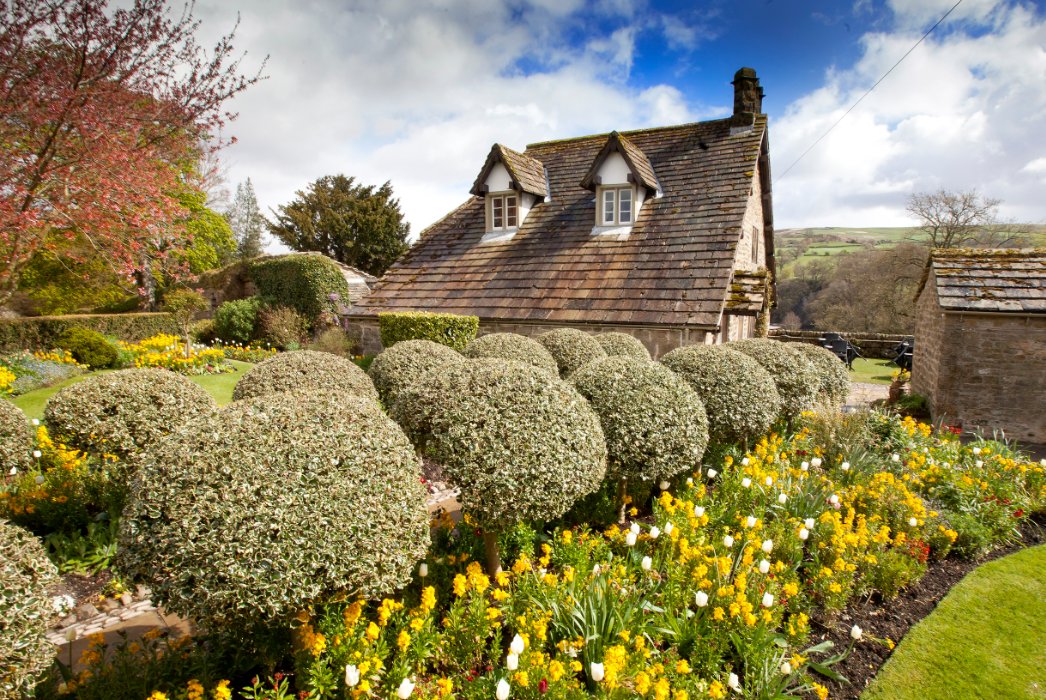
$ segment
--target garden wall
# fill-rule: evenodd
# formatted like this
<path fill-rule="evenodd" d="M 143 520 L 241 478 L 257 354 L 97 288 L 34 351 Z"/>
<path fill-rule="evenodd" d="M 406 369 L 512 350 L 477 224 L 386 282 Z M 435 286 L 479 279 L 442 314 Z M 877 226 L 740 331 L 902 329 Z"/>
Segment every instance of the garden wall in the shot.
<path fill-rule="evenodd" d="M 110 314 L 43 316 L 0 320 L 0 352 L 15 352 L 23 350 L 49 349 L 55 347 L 57 338 L 68 328 L 79 327 L 90 329 L 125 341 L 138 341 L 160 333 L 179 334 L 180 330 L 172 315 L 166 313 L 131 313 L 127 314 Z"/>
<path fill-rule="evenodd" d="M 858 349 L 865 358 L 893 359 L 893 348 L 908 336 L 889 334 L 863 333 L 840 333 Z M 820 338 L 824 336 L 825 331 L 772 328 L 769 332 L 769 337 L 786 342 L 802 342 L 810 344 L 820 345 Z"/>

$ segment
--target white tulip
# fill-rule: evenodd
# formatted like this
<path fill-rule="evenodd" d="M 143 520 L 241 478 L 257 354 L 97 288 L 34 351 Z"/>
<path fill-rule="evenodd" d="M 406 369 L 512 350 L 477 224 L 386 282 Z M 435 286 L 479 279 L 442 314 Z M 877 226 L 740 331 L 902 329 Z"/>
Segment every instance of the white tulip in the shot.
<path fill-rule="evenodd" d="M 911 517 L 908 522 L 908 523 L 911 527 L 915 527 L 918 525 L 918 521 L 915 517 Z"/>
<path fill-rule="evenodd" d="M 42 452 L 39 450 L 34 450 L 32 454 L 34 458 L 39 459 L 42 457 Z"/>
<path fill-rule="evenodd" d="M 750 460 L 748 457 L 744 457 L 741 461 L 742 466 L 747 466 L 750 464 Z"/>
<path fill-rule="evenodd" d="M 64 637 L 66 641 L 71 642 L 75 641 L 78 637 L 78 633 L 75 627 L 70 627 L 65 633 Z"/>
<path fill-rule="evenodd" d="M 772 476 L 767 476 L 764 481 L 765 485 L 769 487 L 773 485 L 774 481 Z"/>
<path fill-rule="evenodd" d="M 401 700 L 405 700 L 410 697 L 416 684 L 408 678 L 404 678 L 401 682 L 397 690 L 397 697 Z"/>
<path fill-rule="evenodd" d="M 695 594 L 695 602 L 698 607 L 703 607 L 707 606 L 708 600 L 708 595 L 703 591 L 697 591 Z"/>
<path fill-rule="evenodd" d="M 518 655 L 523 653 L 525 646 L 525 642 L 523 638 L 517 633 L 513 638 L 511 642 L 509 647 L 511 652 Z"/>
<path fill-rule="evenodd" d="M 496 687 L 496 692 L 495 694 L 496 700 L 508 700 L 510 693 L 510 684 L 503 678 L 499 680 L 499 681 Z"/>
<path fill-rule="evenodd" d="M 652 560 L 650 556 L 644 556 L 641 562 L 641 568 L 645 571 L 649 571 L 652 567 Z"/>
<path fill-rule="evenodd" d="M 808 529 L 804 527 L 800 529 L 798 535 L 799 539 L 804 541 L 808 539 L 809 535 Z"/>
<path fill-rule="evenodd" d="M 652 539 L 657 539 L 662 531 L 656 526 L 652 526 L 650 530 L 649 535 Z"/>
<path fill-rule="evenodd" d="M 778 503 L 784 505 L 787 501 L 787 495 L 784 493 L 780 493 L 777 498 Z"/>
<path fill-rule="evenodd" d="M 633 522 L 630 527 L 630 532 L 631 532 L 637 535 L 639 534 L 641 530 L 639 524 L 635 522 Z"/>
<path fill-rule="evenodd" d="M 805 527 L 810 530 L 814 529 L 815 525 L 815 520 L 812 518 L 807 518 L 804 522 Z"/>
<path fill-rule="evenodd" d="M 9 470 L 9 475 L 13 476 L 17 475 L 18 471 L 17 467 L 11 467 L 10 472 Z"/>
<path fill-rule="evenodd" d="M 630 532 L 626 533 L 625 542 L 626 546 L 631 547 L 635 545 L 637 540 L 637 536 L 634 532 Z"/>
<path fill-rule="evenodd" d="M 694 516 L 700 518 L 705 514 L 705 508 L 697 504 L 694 508 Z"/>
<path fill-rule="evenodd" d="M 806 461 L 802 461 L 800 467 L 802 471 L 808 471 L 809 465 L 810 464 Z"/>
<path fill-rule="evenodd" d="M 786 676 L 792 674 L 792 669 L 791 665 L 788 661 L 784 661 L 781 665 L 780 669 L 782 674 Z"/>
<path fill-rule="evenodd" d="M 855 624 L 851 629 L 850 634 L 851 638 L 856 641 L 861 639 L 863 635 L 863 631 L 862 628 Z"/>
<path fill-rule="evenodd" d="M 345 665 L 345 684 L 349 687 L 354 687 L 360 682 L 360 672 L 357 666 L 351 664 Z"/>
<path fill-rule="evenodd" d="M 834 506 L 839 504 L 840 500 L 840 497 L 836 494 L 832 494 L 829 500 L 830 504 Z"/>
<path fill-rule="evenodd" d="M 601 568 L 599 564 L 598 563 L 593 566 L 593 571 L 592 569 L 593 576 L 598 576 L 601 572 Z"/>
<path fill-rule="evenodd" d="M 983 461 L 981 460 L 976 460 L 975 465 L 978 469 L 979 468 L 983 467 Z"/>
<path fill-rule="evenodd" d="M 666 535 L 671 535 L 671 534 L 674 529 L 674 524 L 670 522 L 667 522 L 664 528 L 664 531 Z"/>
<path fill-rule="evenodd" d="M 726 535 L 723 539 L 723 543 L 725 547 L 730 548 L 734 543 L 734 538 L 730 535 Z"/>
<path fill-rule="evenodd" d="M 590 676 L 594 682 L 599 682 L 603 680 L 605 672 L 603 663 L 598 663 L 592 662 L 590 665 Z"/>
<path fill-rule="evenodd" d="M 36 427 L 40 425 L 40 421 L 39 420 L 34 418 L 31 422 L 34 427 Z"/>
<path fill-rule="evenodd" d="M 659 484 L 659 487 L 661 491 L 667 491 L 670 487 L 671 485 L 669 481 L 665 480 L 661 480 Z"/>
<path fill-rule="evenodd" d="M 741 483 L 742 487 L 746 488 L 750 487 L 752 482 L 750 478 L 746 477 L 744 478 L 743 478 Z"/>
<path fill-rule="evenodd" d="M 508 670 L 513 671 L 517 670 L 519 665 L 519 656 L 515 653 L 510 652 L 506 657 L 505 665 Z"/>
<path fill-rule="evenodd" d="M 765 608 L 769 608 L 773 606 L 774 600 L 774 596 L 768 592 L 762 596 L 761 604 Z"/>
<path fill-rule="evenodd" d="M 427 577 L 429 572 L 428 568 L 428 564 L 426 562 L 422 562 L 419 566 L 418 573 L 419 577 L 423 578 Z"/>
<path fill-rule="evenodd" d="M 717 476 L 718 472 L 714 469 L 710 467 L 707 471 L 707 474 L 708 478 L 713 479 Z"/>
<path fill-rule="evenodd" d="M 741 688 L 739 684 L 739 680 L 738 676 L 734 673 L 730 673 L 728 679 L 728 687 L 736 692 L 740 693 L 742 692 Z"/>
<path fill-rule="evenodd" d="M 898 453 L 894 453 L 892 454 L 891 455 L 891 461 L 896 463 L 900 461 L 900 457 Z"/>
<path fill-rule="evenodd" d="M 817 457 L 815 457 L 811 459 L 811 465 L 814 467 L 820 467 L 822 463 L 822 462 L 821 458 Z"/>
<path fill-rule="evenodd" d="M 842 461 L 841 467 L 842 471 L 847 472 L 850 468 L 850 464 L 848 461 L 844 461 L 843 463 Z"/>
<path fill-rule="evenodd" d="M 693 483 L 693 478 L 689 477 L 686 479 L 686 483 L 688 486 L 692 486 L 694 482 Z"/>
<path fill-rule="evenodd" d="M 978 447 L 972 447 L 972 452 L 975 456 L 980 454 L 982 448 Z"/>
<path fill-rule="evenodd" d="M 762 574 L 767 574 L 770 569 L 770 563 L 767 559 L 762 559 L 759 563 L 758 567 L 758 571 Z"/>
<path fill-rule="evenodd" d="M 754 516 L 748 516 L 746 519 L 746 527 L 751 528 L 755 527 L 758 519 Z"/>
<path fill-rule="evenodd" d="M 773 541 L 770 539 L 766 539 L 768 540 L 763 541 L 761 547 L 762 551 L 768 554 L 772 552 L 773 546 Z"/>

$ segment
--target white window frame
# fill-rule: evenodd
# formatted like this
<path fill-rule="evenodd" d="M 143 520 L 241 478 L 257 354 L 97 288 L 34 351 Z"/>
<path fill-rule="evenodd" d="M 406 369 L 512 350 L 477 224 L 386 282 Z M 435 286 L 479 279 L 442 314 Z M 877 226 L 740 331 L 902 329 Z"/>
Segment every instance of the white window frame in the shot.
<path fill-rule="evenodd" d="M 631 225 L 635 223 L 636 215 L 636 192 L 633 186 L 623 185 L 625 186 L 614 186 L 600 187 L 598 190 L 596 214 L 597 218 L 596 226 L 606 226 Z M 622 194 L 627 194 L 628 209 L 629 215 L 627 219 L 622 218 Z M 611 218 L 607 217 L 607 212 L 611 212 Z"/>
<path fill-rule="evenodd" d="M 521 203 L 519 193 L 512 191 L 504 191 L 490 194 L 487 198 L 487 232 L 502 231 L 513 231 L 518 229 Z M 495 213 L 496 203 L 501 205 L 501 225 L 496 225 L 496 218 Z M 510 224 L 508 214 L 510 210 L 508 204 L 511 199 L 515 222 Z"/>

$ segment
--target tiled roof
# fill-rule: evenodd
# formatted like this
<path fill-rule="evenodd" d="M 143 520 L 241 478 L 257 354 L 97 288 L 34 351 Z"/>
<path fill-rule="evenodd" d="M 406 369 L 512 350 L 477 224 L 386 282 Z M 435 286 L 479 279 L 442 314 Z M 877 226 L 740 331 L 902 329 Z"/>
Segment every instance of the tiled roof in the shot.
<path fill-rule="evenodd" d="M 752 315 L 760 313 L 763 309 L 766 299 L 769 279 L 765 270 L 758 271 L 735 271 L 725 307 L 732 314 Z"/>
<path fill-rule="evenodd" d="M 981 250 L 949 249 L 934 251 L 929 267 L 934 275 L 940 307 L 944 310 L 1046 313 L 1046 249 Z"/>
<path fill-rule="evenodd" d="M 649 160 L 642 150 L 625 137 L 615 131 L 610 134 L 604 146 L 595 159 L 581 182 L 581 186 L 586 189 L 595 189 L 596 184 L 595 178 L 606 157 L 613 152 L 620 152 L 625 160 L 638 184 L 642 185 L 651 192 L 658 192 L 660 188 L 652 166 Z"/>
<path fill-rule="evenodd" d="M 765 151 L 766 116 L 758 115 L 753 128 L 732 135 L 730 119 L 629 132 L 626 137 L 647 156 L 663 190 L 663 196 L 646 201 L 628 238 L 591 235 L 595 219 L 594 194 L 580 186 L 581 179 L 607 141 L 607 134 L 531 145 L 525 155 L 544 164 L 550 181 L 551 201 L 536 204 L 513 238 L 480 244 L 485 227 L 483 198 L 473 197 L 421 234 L 421 238 L 354 308 L 353 314 L 370 315 L 383 311 L 426 310 L 477 315 L 482 319 L 604 323 L 685 325 L 715 329 L 729 292 L 735 251 L 759 156 Z"/>
<path fill-rule="evenodd" d="M 513 181 L 521 190 L 543 198 L 548 195 L 548 191 L 544 168 L 542 163 L 526 155 L 508 148 L 500 144 L 494 144 L 480 173 L 470 191 L 474 194 L 482 195 L 485 182 L 493 165 L 499 162 L 504 165 Z"/>

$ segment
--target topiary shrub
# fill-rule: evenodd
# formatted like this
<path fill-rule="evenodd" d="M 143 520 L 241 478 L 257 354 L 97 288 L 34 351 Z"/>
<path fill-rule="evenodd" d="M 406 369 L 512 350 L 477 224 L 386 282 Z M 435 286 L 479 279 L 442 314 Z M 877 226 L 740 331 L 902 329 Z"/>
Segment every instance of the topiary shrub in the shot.
<path fill-rule="evenodd" d="M 100 333 L 87 329 L 74 327 L 67 330 L 58 337 L 56 344 L 58 348 L 69 351 L 77 362 L 93 369 L 102 369 L 114 366 L 119 358 L 119 354 L 116 348 Z"/>
<path fill-rule="evenodd" d="M 213 331 L 216 337 L 226 343 L 235 343 L 246 344 L 255 338 L 260 306 L 260 301 L 256 296 L 243 299 L 224 302 L 215 310 Z"/>
<path fill-rule="evenodd" d="M 475 338 L 478 330 L 479 317 L 440 313 L 420 312 L 385 312 L 378 314 L 378 318 L 381 341 L 384 347 L 388 348 L 401 341 L 415 339 L 427 340 L 445 345 L 459 352 L 463 351 L 467 344 Z"/>
<path fill-rule="evenodd" d="M 516 361 L 536 367 L 558 378 L 559 370 L 555 359 L 543 345 L 534 339 L 519 334 L 509 333 L 494 333 L 479 337 L 469 343 L 462 353 L 468 358 L 497 358 Z"/>
<path fill-rule="evenodd" d="M 594 335 L 596 340 L 608 356 L 626 356 L 649 360 L 651 356 L 645 345 L 640 340 L 629 334 L 621 332 L 610 332 Z"/>
<path fill-rule="evenodd" d="M 6 400 L 0 398 L 0 474 L 8 474 L 12 468 L 23 470 L 32 466 L 32 454 L 35 445 L 34 436 L 27 417 L 18 407 Z"/>
<path fill-rule="evenodd" d="M 310 351 L 296 351 L 278 354 L 260 363 L 247 372 L 234 386 L 233 399 L 240 400 L 278 393 L 309 390 L 324 392 L 339 392 L 374 400 L 378 400 L 378 394 L 371 380 L 363 370 L 350 360 L 329 353 Z"/>
<path fill-rule="evenodd" d="M 258 313 L 258 334 L 260 339 L 282 350 L 297 350 L 308 338 L 310 321 L 289 306 L 262 307 Z"/>
<path fill-rule="evenodd" d="M 751 357 L 721 345 L 693 345 L 675 349 L 663 356 L 660 362 L 688 382 L 701 398 L 707 414 L 711 441 L 720 444 L 741 443 L 753 440 L 767 431 L 776 419 L 780 411 L 781 402 L 772 377 Z"/>
<path fill-rule="evenodd" d="M 708 442 L 708 424 L 704 407 L 697 393 L 681 378 L 664 366 L 634 357 L 615 356 L 587 363 L 572 375 L 571 382 L 590 403 L 599 418 L 606 441 L 608 456 L 607 476 L 620 481 L 619 496 L 624 496 L 628 481 L 648 481 L 665 479 L 698 466 Z M 623 512 L 623 497 L 619 502 Z"/>
<path fill-rule="evenodd" d="M 401 394 L 428 371 L 440 368 L 450 364 L 463 362 L 464 358 L 459 353 L 444 345 L 424 340 L 409 340 L 399 342 L 385 350 L 374 358 L 367 372 L 374 384 L 383 403 L 393 417 L 396 417 L 396 404 Z"/>
<path fill-rule="evenodd" d="M 6 521 L 0 520 L 0 700 L 19 700 L 33 695 L 33 690 L 40 677 L 54 662 L 55 648 L 46 636 L 50 621 L 54 614 L 49 588 L 58 581 L 57 571 L 48 558 L 40 541 L 29 532 Z"/>
<path fill-rule="evenodd" d="M 313 330 L 335 319 L 341 299 L 349 299 L 349 286 L 339 266 L 329 257 L 316 253 L 296 253 L 280 256 L 264 257 L 249 263 L 247 273 L 256 286 L 260 297 L 268 305 L 290 307 L 306 318 Z"/>
<path fill-rule="evenodd" d="M 817 396 L 818 401 L 837 406 L 843 404 L 849 395 L 850 381 L 848 367 L 834 353 L 822 347 L 807 343 L 790 343 L 789 347 L 801 353 L 814 367 L 817 373 L 819 384 Z"/>
<path fill-rule="evenodd" d="M 550 353 L 556 361 L 561 377 L 567 378 L 575 371 L 588 362 L 606 357 L 607 354 L 593 336 L 574 328 L 560 328 L 537 335 L 536 340 L 542 344 Z"/>
<path fill-rule="evenodd" d="M 121 575 L 149 584 L 157 604 L 212 628 L 286 624 L 295 613 L 338 597 L 379 597 L 407 584 L 416 561 L 425 555 L 429 542 L 429 524 L 419 462 L 409 440 L 375 402 L 334 392 L 319 394 L 277 394 L 229 405 L 204 426 L 186 426 L 142 455 L 122 519 L 116 565 Z"/>
<path fill-rule="evenodd" d="M 165 369 L 129 369 L 107 374 L 96 374 L 61 390 L 48 400 L 44 413 L 44 421 L 53 440 L 96 455 L 112 454 L 122 459 L 140 452 L 187 421 L 202 415 L 209 415 L 217 409 L 214 400 L 206 391 L 183 376 Z"/>
<path fill-rule="evenodd" d="M 792 344 L 766 338 L 749 338 L 728 343 L 728 347 L 744 353 L 756 360 L 770 374 L 774 381 L 781 399 L 781 412 L 785 419 L 792 420 L 804 411 L 812 409 L 815 404 L 820 385 L 818 374 L 812 363 L 799 351 L 793 348 Z"/>
<path fill-rule="evenodd" d="M 534 367 L 500 359 L 481 359 L 448 365 L 425 375 L 406 391 L 402 399 L 406 428 L 416 444 L 441 465 L 450 480 L 461 488 L 461 502 L 483 528 L 488 570 L 495 573 L 500 567 L 496 533 L 516 522 L 550 520 L 563 514 L 578 498 L 598 488 L 606 469 L 606 446 L 599 421 L 586 400 L 572 386 Z"/>

